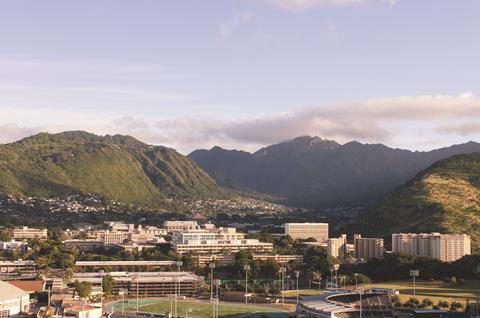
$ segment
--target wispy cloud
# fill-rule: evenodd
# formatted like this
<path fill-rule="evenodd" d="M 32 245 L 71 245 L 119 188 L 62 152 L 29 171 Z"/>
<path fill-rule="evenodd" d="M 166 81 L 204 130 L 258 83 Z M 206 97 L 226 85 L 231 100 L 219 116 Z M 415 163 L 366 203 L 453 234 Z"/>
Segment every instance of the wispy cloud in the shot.
<path fill-rule="evenodd" d="M 120 116 L 111 113 L 43 111 L 43 109 L 25 110 L 0 108 L 0 118 L 10 118 L 7 123 L 0 122 L 0 132 L 3 136 L 2 142 L 11 141 L 40 130 L 55 132 L 71 129 L 82 129 L 102 134 L 109 133 L 129 134 L 149 143 L 167 145 L 186 153 L 198 148 L 208 148 L 218 145 L 228 148 L 238 148 L 246 150 L 255 150 L 262 146 L 294 138 L 300 135 L 314 135 L 342 142 L 357 140 L 363 142 L 381 142 L 394 146 L 422 149 L 446 145 L 453 140 L 451 136 L 472 135 L 479 132 L 480 112 L 480 99 L 470 92 L 454 95 L 436 95 L 404 96 L 388 98 L 373 98 L 361 101 L 354 101 L 301 109 L 294 111 L 263 116 L 230 120 L 211 117 L 146 117 L 132 113 Z M 33 127 L 22 127 L 16 125 L 21 121 L 38 123 Z M 41 116 L 44 121 L 37 121 Z M 62 118 L 61 122 L 55 118 Z"/>
<path fill-rule="evenodd" d="M 227 37 L 238 27 L 242 24 L 249 22 L 255 15 L 254 13 L 250 11 L 245 11 L 247 12 L 242 12 L 237 14 L 231 19 L 229 21 L 225 22 L 220 25 L 220 33 L 223 37 Z"/>
<path fill-rule="evenodd" d="M 302 12 L 310 10 L 318 7 L 335 6 L 343 7 L 359 5 L 369 3 L 386 3 L 392 5 L 400 0 L 263 0 L 270 4 L 285 10 L 295 12 Z"/>

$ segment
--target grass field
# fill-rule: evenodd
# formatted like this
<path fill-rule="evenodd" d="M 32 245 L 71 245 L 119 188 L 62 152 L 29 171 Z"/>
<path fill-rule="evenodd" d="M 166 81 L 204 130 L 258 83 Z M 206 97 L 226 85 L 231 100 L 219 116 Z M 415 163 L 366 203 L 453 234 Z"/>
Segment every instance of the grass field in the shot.
<path fill-rule="evenodd" d="M 284 312 L 279 308 L 274 308 L 273 306 L 259 305 L 254 306 L 251 304 L 247 305 L 239 303 L 225 302 L 220 302 L 219 307 L 219 317 L 237 316 L 250 317 L 260 317 L 265 316 L 275 318 L 288 318 L 288 313 Z M 212 305 L 206 301 L 194 300 L 181 300 L 177 302 L 177 311 L 179 316 L 185 317 L 188 311 L 188 317 L 197 318 L 207 318 L 212 316 Z M 171 304 L 169 299 L 152 299 L 144 300 L 139 307 L 139 311 L 143 312 L 160 313 L 169 313 Z M 124 309 L 128 311 L 135 310 L 136 304 L 135 300 L 130 300 Z M 116 304 L 115 307 L 119 310 L 121 310 L 121 304 Z"/>
<path fill-rule="evenodd" d="M 467 298 L 473 301 L 480 296 L 480 281 L 469 281 L 463 285 L 453 285 L 448 283 L 438 282 L 421 282 L 416 282 L 416 297 L 421 301 L 425 298 L 430 298 L 436 303 L 441 300 L 464 302 Z M 400 291 L 400 297 L 402 302 L 406 301 L 411 297 L 413 297 L 413 285 L 412 281 L 400 281 L 397 282 L 366 284 L 360 286 L 365 289 L 376 288 L 392 288 Z"/>

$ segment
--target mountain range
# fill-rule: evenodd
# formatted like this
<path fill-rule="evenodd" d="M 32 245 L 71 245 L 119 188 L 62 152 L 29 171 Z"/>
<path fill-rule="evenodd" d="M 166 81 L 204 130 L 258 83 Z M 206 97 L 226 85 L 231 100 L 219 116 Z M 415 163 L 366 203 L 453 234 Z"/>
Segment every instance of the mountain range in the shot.
<path fill-rule="evenodd" d="M 322 139 L 318 137 L 302 136 L 287 142 L 280 143 L 263 148 L 253 153 L 235 150 L 228 150 L 217 147 L 207 150 L 197 150 L 187 155 L 212 177 L 221 186 L 247 191 L 263 193 L 283 198 L 289 204 L 307 207 L 324 207 L 348 204 L 368 204 L 393 190 L 438 160 L 459 154 L 468 154 L 480 151 L 480 143 L 470 142 L 425 152 L 391 148 L 381 144 L 364 144 L 354 141 L 342 145 L 334 141 Z"/>
<path fill-rule="evenodd" d="M 458 155 L 438 161 L 389 194 L 373 207 L 366 209 L 360 216 L 355 228 L 368 235 L 373 235 L 390 239 L 391 233 L 404 232 L 429 232 L 436 231 L 446 233 L 464 233 L 472 236 L 472 248 L 478 251 L 480 247 L 480 153 L 466 155 Z"/>
<path fill-rule="evenodd" d="M 99 136 L 81 131 L 73 131 L 56 134 L 41 133 L 10 144 L 0 145 L 0 193 L 22 197 L 29 196 L 43 197 L 62 196 L 73 194 L 87 194 L 124 203 L 142 205 L 152 207 L 166 207 L 166 198 L 224 197 L 228 193 L 218 186 L 214 180 L 191 160 L 172 149 L 164 147 L 147 145 L 129 136 L 116 135 Z"/>

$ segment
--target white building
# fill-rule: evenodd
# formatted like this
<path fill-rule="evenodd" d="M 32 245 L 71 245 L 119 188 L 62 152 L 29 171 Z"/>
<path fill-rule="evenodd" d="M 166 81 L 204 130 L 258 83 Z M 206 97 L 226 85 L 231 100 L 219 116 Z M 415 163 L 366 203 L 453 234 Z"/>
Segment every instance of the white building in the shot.
<path fill-rule="evenodd" d="M 199 227 L 197 221 L 176 221 L 170 220 L 172 221 L 165 221 L 164 224 L 164 228 L 169 232 L 183 231 L 190 230 L 199 229 Z"/>
<path fill-rule="evenodd" d="M 305 239 L 314 238 L 318 242 L 323 243 L 327 241 L 329 237 L 329 230 L 328 223 L 285 223 L 284 228 L 285 226 L 285 235 L 288 235 L 294 239 Z"/>
<path fill-rule="evenodd" d="M 466 255 L 470 255 L 471 251 L 471 241 L 470 236 L 463 234 L 419 233 L 397 233 L 392 235 L 392 248 L 393 252 L 398 252 L 412 254 L 422 257 L 437 259 L 444 262 L 452 262 L 457 260 Z"/>
<path fill-rule="evenodd" d="M 191 252 L 202 254 L 235 253 L 241 250 L 250 250 L 255 253 L 268 253 L 273 251 L 273 244 L 261 242 L 256 239 L 245 239 L 243 233 L 237 233 L 235 228 L 216 228 L 210 224 L 209 226 L 203 229 L 197 229 L 174 233 L 172 241 L 174 250 L 178 253 L 183 254 Z"/>
<path fill-rule="evenodd" d="M 22 312 L 28 312 L 30 308 L 29 294 L 21 289 L 6 282 L 0 281 L 0 318 L 9 317 L 17 317 Z"/>
<path fill-rule="evenodd" d="M 3 242 L 5 241 L 0 241 L 0 253 L 10 253 L 16 251 L 20 251 L 18 252 L 25 253 L 28 249 L 28 243 L 19 241 L 11 240 L 13 241 Z"/>

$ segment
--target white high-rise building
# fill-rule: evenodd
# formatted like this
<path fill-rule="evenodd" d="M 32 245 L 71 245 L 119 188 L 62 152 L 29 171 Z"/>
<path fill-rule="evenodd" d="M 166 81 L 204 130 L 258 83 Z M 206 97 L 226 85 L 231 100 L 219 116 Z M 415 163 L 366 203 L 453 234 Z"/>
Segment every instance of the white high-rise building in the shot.
<path fill-rule="evenodd" d="M 392 251 L 395 252 L 407 253 L 422 257 L 426 257 L 440 260 L 446 262 L 450 262 L 455 261 L 471 253 L 471 241 L 470 236 L 463 234 L 419 233 L 397 233 L 392 235 Z"/>

